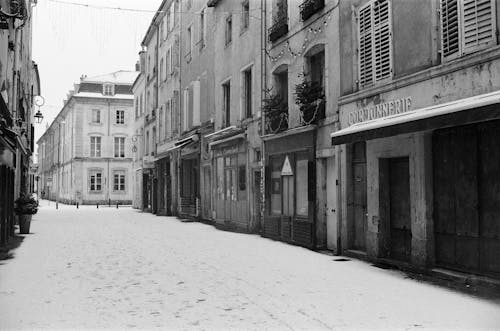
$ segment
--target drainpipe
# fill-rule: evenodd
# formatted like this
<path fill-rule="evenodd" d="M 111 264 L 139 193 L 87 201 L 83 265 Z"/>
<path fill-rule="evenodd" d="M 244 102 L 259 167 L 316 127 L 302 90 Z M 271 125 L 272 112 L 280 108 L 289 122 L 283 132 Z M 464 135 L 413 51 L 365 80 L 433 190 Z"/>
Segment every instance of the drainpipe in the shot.
<path fill-rule="evenodd" d="M 266 55 L 267 41 L 266 35 L 267 27 L 266 2 L 265 0 L 261 0 L 261 70 L 261 89 L 260 93 L 261 101 L 261 136 L 265 135 L 265 117 L 262 111 L 264 105 L 263 101 L 265 98 L 265 91 L 267 91 L 267 59 Z M 266 162 L 265 151 L 265 145 L 263 140 L 261 140 L 261 186 L 260 188 L 261 192 L 260 229 L 261 234 L 263 233 L 263 229 L 265 212 L 265 200 L 266 202 L 265 189 L 265 166 Z"/>

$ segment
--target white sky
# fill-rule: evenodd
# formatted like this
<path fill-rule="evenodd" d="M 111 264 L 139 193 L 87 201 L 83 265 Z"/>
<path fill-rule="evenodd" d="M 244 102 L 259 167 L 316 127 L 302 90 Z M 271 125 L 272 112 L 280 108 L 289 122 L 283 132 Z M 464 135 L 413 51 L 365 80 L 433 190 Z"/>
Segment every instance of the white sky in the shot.
<path fill-rule="evenodd" d="M 73 90 L 73 84 L 79 81 L 81 75 L 93 76 L 121 70 L 134 70 L 140 48 L 140 44 L 153 17 L 162 0 L 39 0 L 34 10 L 33 43 L 33 59 L 38 64 L 40 74 L 42 95 L 45 99 L 45 105 L 41 108 L 44 118 L 42 124 L 36 126 L 36 139 L 38 139 L 62 108 L 62 102 L 69 90 Z M 60 2 L 72 2 L 97 6 L 116 7 L 144 10 L 152 12 L 136 12 L 94 8 L 65 4 Z"/>

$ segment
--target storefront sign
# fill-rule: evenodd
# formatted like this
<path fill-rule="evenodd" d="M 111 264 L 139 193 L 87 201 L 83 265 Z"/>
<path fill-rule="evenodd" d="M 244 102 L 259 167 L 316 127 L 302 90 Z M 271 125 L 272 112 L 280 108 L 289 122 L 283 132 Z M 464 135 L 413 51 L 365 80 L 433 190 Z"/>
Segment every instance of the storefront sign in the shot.
<path fill-rule="evenodd" d="M 350 112 L 348 115 L 348 124 L 349 126 L 354 124 L 385 117 L 396 114 L 404 113 L 410 111 L 412 102 L 411 97 L 404 98 L 393 100 Z"/>
<path fill-rule="evenodd" d="M 283 164 L 283 165 L 281 173 L 282 176 L 292 176 L 293 174 L 293 173 L 289 159 L 288 155 L 287 155 Z"/>

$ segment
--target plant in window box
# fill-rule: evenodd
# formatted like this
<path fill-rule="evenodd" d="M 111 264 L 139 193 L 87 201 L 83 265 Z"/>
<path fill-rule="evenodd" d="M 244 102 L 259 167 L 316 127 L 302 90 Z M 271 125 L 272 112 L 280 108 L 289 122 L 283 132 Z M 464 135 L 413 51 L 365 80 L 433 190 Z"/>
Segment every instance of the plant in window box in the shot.
<path fill-rule="evenodd" d="M 312 82 L 305 78 L 302 83 L 296 85 L 295 90 L 295 102 L 300 108 L 302 122 L 305 126 L 313 123 L 317 123 L 317 121 L 325 117 L 325 97 L 324 93 L 323 88 L 318 82 Z"/>
<path fill-rule="evenodd" d="M 286 103 L 283 99 L 279 94 L 272 94 L 267 98 L 263 100 L 264 105 L 263 108 L 263 112 L 266 117 L 266 128 L 268 133 L 275 133 L 286 130 L 288 127 L 288 108 Z"/>
<path fill-rule="evenodd" d="M 15 201 L 15 206 L 14 210 L 19 216 L 20 234 L 29 234 L 30 226 L 32 215 L 37 213 L 38 209 L 38 203 L 36 199 L 30 195 L 26 193 L 22 193 L 20 197 Z"/>

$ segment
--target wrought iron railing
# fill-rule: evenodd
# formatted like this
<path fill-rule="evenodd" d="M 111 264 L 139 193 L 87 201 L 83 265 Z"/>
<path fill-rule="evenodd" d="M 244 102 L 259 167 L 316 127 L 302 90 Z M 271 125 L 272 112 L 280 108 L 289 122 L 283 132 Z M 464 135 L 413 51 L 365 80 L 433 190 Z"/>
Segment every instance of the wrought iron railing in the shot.
<path fill-rule="evenodd" d="M 325 5 L 324 0 L 305 0 L 299 7 L 302 21 L 306 21 L 309 18 L 315 13 L 322 9 Z"/>
<path fill-rule="evenodd" d="M 282 113 L 268 114 L 266 117 L 266 134 L 275 134 L 284 131 L 288 129 L 288 112 L 283 111 Z"/>
<path fill-rule="evenodd" d="M 310 104 L 301 106 L 300 113 L 300 119 L 301 125 L 305 125 L 316 124 L 320 120 L 325 118 L 325 99 L 318 99 Z"/>
<path fill-rule="evenodd" d="M 284 0 L 278 4 L 278 8 L 274 17 L 273 18 L 273 25 L 268 29 L 269 37 L 270 41 L 273 42 L 288 32 L 288 15 L 286 2 Z"/>

